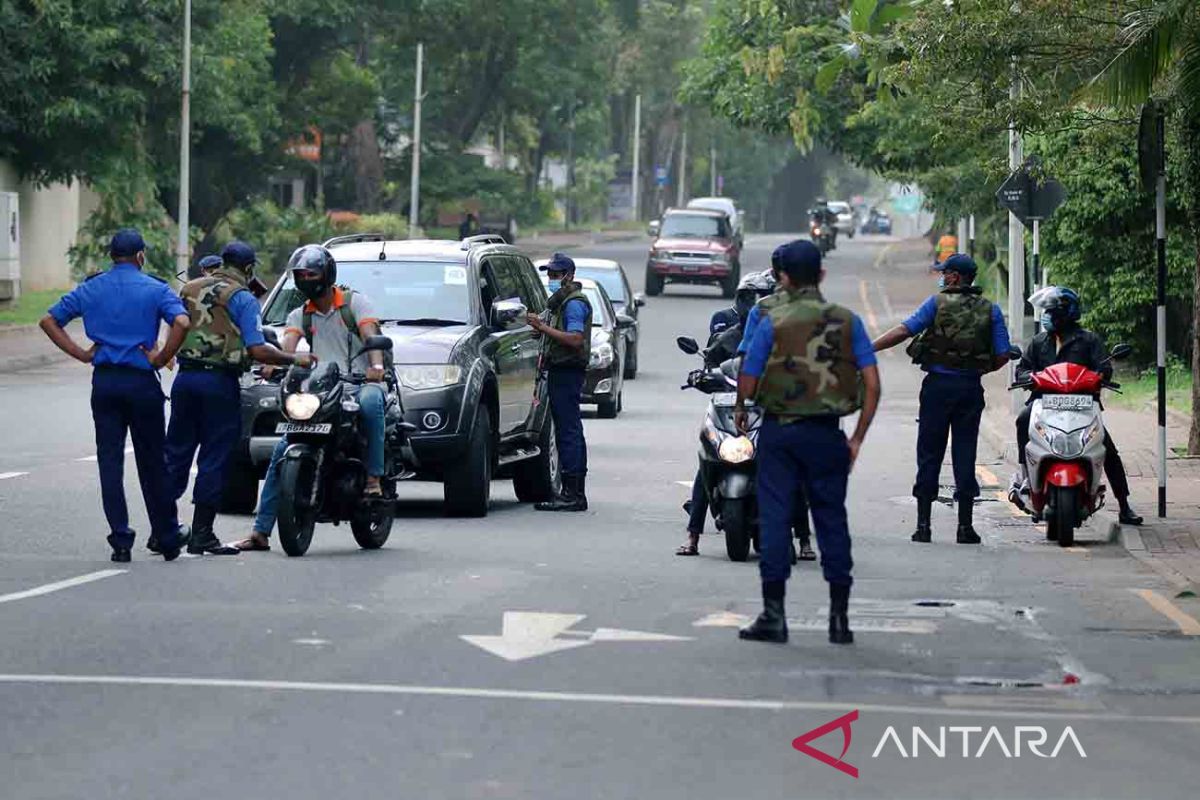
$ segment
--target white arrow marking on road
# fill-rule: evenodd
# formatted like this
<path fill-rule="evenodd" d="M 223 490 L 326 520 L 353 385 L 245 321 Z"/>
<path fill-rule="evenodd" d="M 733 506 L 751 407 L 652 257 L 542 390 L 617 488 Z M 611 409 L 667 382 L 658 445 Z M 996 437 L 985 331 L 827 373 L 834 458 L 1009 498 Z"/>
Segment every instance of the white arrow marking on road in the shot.
<path fill-rule="evenodd" d="M 115 569 L 103 570 L 56 582 L 47 584 L 24 591 L 0 595 L 0 604 L 43 595 L 117 575 L 124 574 L 126 570 Z"/>
<path fill-rule="evenodd" d="M 608 628 L 600 628 L 593 632 L 569 630 L 572 626 L 585 619 L 585 615 L 532 612 L 504 612 L 501 636 L 464 635 L 460 638 L 508 661 L 518 661 L 555 652 L 583 647 L 596 642 L 649 642 L 688 641 L 691 637 L 686 637 L 640 631 Z M 589 636 L 588 638 L 558 639 L 559 635 Z"/>
<path fill-rule="evenodd" d="M 693 480 L 688 480 L 686 481 L 676 481 L 675 483 L 681 486 L 683 486 L 689 489 L 693 487 Z"/>
<path fill-rule="evenodd" d="M 0 473 L 0 480 L 4 480 L 22 476 L 29 474 L 28 472 L 6 472 L 4 473 Z"/>

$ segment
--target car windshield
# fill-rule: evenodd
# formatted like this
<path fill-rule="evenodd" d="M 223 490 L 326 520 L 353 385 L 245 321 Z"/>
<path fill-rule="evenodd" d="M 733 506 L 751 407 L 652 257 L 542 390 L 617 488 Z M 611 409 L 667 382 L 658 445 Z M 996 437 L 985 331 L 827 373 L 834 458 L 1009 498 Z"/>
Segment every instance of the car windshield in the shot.
<path fill-rule="evenodd" d="M 851 209 L 847 203 L 841 202 L 831 202 L 827 204 L 831 210 L 837 213 L 849 213 Z"/>
<path fill-rule="evenodd" d="M 613 303 L 626 302 L 624 283 L 619 270 L 616 269 L 576 266 L 576 277 L 590 279 L 603 286 Z"/>
<path fill-rule="evenodd" d="M 672 214 L 664 217 L 659 236 L 666 237 L 693 238 L 721 238 L 726 236 L 726 227 L 720 218 L 708 215 Z"/>
<path fill-rule="evenodd" d="M 381 321 L 420 321 L 425 324 L 458 324 L 468 322 L 470 315 L 469 289 L 466 268 L 460 264 L 448 262 L 368 261 L 338 263 L 338 282 L 366 295 Z M 264 323 L 270 325 L 284 325 L 289 313 L 305 301 L 288 275 L 264 313 Z"/>

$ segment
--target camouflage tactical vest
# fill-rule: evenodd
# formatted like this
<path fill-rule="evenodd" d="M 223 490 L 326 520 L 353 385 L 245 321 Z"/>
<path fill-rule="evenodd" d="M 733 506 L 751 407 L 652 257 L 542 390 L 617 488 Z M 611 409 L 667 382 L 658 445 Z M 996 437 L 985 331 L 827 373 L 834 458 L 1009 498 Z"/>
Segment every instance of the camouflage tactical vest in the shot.
<path fill-rule="evenodd" d="M 949 287 L 934 297 L 937 307 L 933 323 L 909 344 L 907 351 L 915 363 L 924 366 L 936 365 L 948 368 L 985 372 L 991 369 L 993 357 L 992 330 L 992 303 L 982 296 L 982 287 Z"/>
<path fill-rule="evenodd" d="M 228 303 L 237 292 L 247 289 L 245 278 L 233 271 L 220 269 L 207 276 L 190 281 L 181 288 L 180 295 L 187 307 L 190 318 L 191 326 L 178 355 L 182 359 L 234 370 L 244 370 L 249 364 L 249 356 L 245 348 L 241 332 L 228 313 Z"/>
<path fill-rule="evenodd" d="M 774 344 L 758 387 L 756 400 L 766 413 L 786 423 L 809 417 L 851 414 L 861 407 L 861 381 L 853 350 L 853 314 L 847 309 L 825 301 L 815 286 L 761 300 L 763 323 L 773 325 Z"/>
<path fill-rule="evenodd" d="M 573 368 L 587 368 L 590 359 L 591 331 L 593 316 L 593 309 L 577 283 L 564 283 L 563 287 L 549 298 L 547 306 L 551 315 L 551 325 L 558 330 L 565 330 L 565 308 L 568 301 L 579 300 L 583 302 L 587 310 L 583 336 L 583 349 L 569 348 L 548 336 L 544 336 L 544 363 L 546 367 Z"/>

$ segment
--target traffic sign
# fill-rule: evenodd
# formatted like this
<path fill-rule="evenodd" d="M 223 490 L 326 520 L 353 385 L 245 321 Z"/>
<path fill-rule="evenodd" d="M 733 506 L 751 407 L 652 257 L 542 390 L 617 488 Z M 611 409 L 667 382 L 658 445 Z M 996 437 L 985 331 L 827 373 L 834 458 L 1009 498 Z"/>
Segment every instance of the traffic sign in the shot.
<path fill-rule="evenodd" d="M 663 187 L 668 184 L 668 173 L 666 168 L 662 166 L 655 166 L 655 176 L 656 186 Z"/>
<path fill-rule="evenodd" d="M 1026 227 L 1031 228 L 1034 220 L 1044 220 L 1050 217 L 1054 212 L 1067 198 L 1067 191 L 1061 183 L 1052 178 L 1039 179 L 1034 176 L 1033 171 L 1037 166 L 1037 161 L 1031 157 L 1020 169 L 1013 171 L 995 193 L 1000 204 L 1012 212 Z"/>
<path fill-rule="evenodd" d="M 1156 191 L 1157 178 L 1163 161 L 1162 150 L 1157 129 L 1158 107 L 1152 100 L 1143 105 L 1140 117 L 1138 139 L 1139 173 L 1145 191 L 1150 192 Z"/>

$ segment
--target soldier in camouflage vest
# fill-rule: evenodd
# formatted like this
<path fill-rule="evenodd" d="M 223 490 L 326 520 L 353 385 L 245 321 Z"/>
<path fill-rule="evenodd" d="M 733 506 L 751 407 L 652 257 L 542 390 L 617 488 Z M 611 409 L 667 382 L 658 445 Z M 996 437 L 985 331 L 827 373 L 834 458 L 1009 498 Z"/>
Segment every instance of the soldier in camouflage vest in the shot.
<path fill-rule="evenodd" d="M 238 549 L 223 545 L 212 530 L 224 487 L 226 466 L 240 435 L 241 411 L 239 378 L 253 360 L 271 364 L 292 364 L 298 359 L 266 343 L 262 329 L 258 303 L 247 287 L 256 261 L 254 250 L 242 242 L 231 242 L 221 253 L 222 265 L 185 284 L 180 291 L 190 318 L 190 328 L 178 355 L 179 372 L 172 386 L 172 406 L 165 451 L 168 488 L 176 500 L 185 492 L 192 463 L 196 457 L 197 471 L 193 492 L 194 514 L 189 553 L 236 554 Z M 152 551 L 158 544 L 153 540 L 148 545 Z"/>
<path fill-rule="evenodd" d="M 909 319 L 880 336 L 874 343 L 876 351 L 887 349 L 915 336 L 907 353 L 927 374 L 922 385 L 917 446 L 918 470 L 912 493 L 917 500 L 917 528 L 911 539 L 915 542 L 930 543 L 932 505 L 939 492 L 939 476 L 948 442 L 952 437 L 952 457 L 959 517 L 957 543 L 977 545 L 981 541 L 973 526 L 973 506 L 980 489 L 975 474 L 978 433 L 985 402 L 981 376 L 1008 363 L 1009 341 L 1001 308 L 983 297 L 981 289 L 973 285 L 977 268 L 972 258 L 965 254 L 950 255 L 937 266 L 943 273 L 941 292 L 930 297 Z"/>
<path fill-rule="evenodd" d="M 760 524 L 760 571 L 764 609 L 754 622 L 739 632 L 742 639 L 782 643 L 789 639 L 784 604 L 786 581 L 790 574 L 790 539 L 798 485 L 808 496 L 821 555 L 822 569 L 830 590 L 829 641 L 842 645 L 854 641 L 848 622 L 852 562 L 845 502 L 849 473 L 878 407 L 880 387 L 875 357 L 862 321 L 849 310 L 825 300 L 817 287 L 824 274 L 819 248 L 805 239 L 781 246 L 771 257 L 779 272 L 783 294 L 760 304 L 761 317 L 746 348 L 739 379 L 735 419 L 741 431 L 748 431 L 749 413 L 745 404 L 753 398 L 763 418 L 758 434 L 757 488 Z M 862 409 L 853 435 L 848 440 L 840 426 L 840 418 Z"/>

